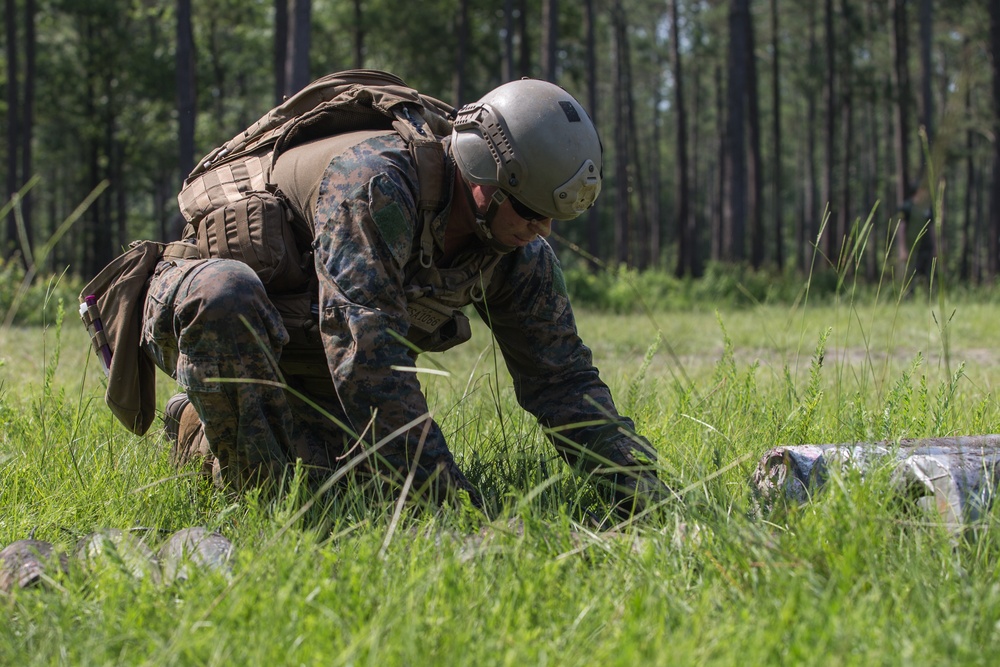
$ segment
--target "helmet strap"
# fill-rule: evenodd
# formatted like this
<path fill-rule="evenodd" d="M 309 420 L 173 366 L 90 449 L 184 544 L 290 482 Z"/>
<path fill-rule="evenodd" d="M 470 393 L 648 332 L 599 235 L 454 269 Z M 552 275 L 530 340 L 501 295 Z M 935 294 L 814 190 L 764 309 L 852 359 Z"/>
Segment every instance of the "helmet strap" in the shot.
<path fill-rule="evenodd" d="M 499 243 L 492 233 L 492 224 L 500 207 L 507 198 L 506 193 L 497 188 L 491 198 L 486 211 L 481 212 L 473 195 L 470 184 L 463 178 L 459 178 L 470 209 L 474 215 L 473 230 L 477 238 L 497 253 L 506 254 L 516 249 L 515 247 Z"/>

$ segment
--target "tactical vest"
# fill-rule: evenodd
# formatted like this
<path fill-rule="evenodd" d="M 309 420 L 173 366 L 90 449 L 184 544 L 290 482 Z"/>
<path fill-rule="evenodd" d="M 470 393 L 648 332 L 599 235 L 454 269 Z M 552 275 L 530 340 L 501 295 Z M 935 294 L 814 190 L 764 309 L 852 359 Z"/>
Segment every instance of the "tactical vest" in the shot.
<path fill-rule="evenodd" d="M 186 222 L 183 244 L 172 244 L 165 253 L 165 258 L 220 257 L 239 260 L 254 268 L 284 320 L 294 346 L 310 347 L 318 342 L 318 316 L 311 301 L 316 289 L 311 249 L 312 229 L 296 216 L 271 178 L 273 165 L 284 151 L 315 139 L 362 130 L 393 130 L 403 138 L 416 163 L 419 185 L 418 211 L 423 229 L 420 240 L 422 275 L 406 276 L 412 286 L 406 290 L 411 325 L 407 340 L 420 351 L 440 351 L 471 338 L 469 322 L 456 304 L 430 296 L 427 286 L 435 281 L 430 224 L 446 203 L 449 184 L 445 183 L 444 151 L 439 137 L 449 134 L 455 110 L 445 103 L 415 91 L 394 75 L 374 70 L 350 70 L 318 79 L 201 160 L 185 181 L 177 200 Z"/>

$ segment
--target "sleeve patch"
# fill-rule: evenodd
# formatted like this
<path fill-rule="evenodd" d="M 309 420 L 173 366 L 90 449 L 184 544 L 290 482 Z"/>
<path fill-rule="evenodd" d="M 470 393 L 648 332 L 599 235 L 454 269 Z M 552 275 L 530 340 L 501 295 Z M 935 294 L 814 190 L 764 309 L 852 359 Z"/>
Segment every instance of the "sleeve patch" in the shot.
<path fill-rule="evenodd" d="M 403 209 L 393 195 L 397 188 L 383 174 L 373 179 L 371 184 L 369 205 L 371 216 L 375 223 L 380 235 L 399 266 L 404 266 L 409 257 L 412 243 L 412 226 L 408 221 Z"/>
<path fill-rule="evenodd" d="M 565 281 L 565 277 L 558 263 L 556 263 L 553 272 L 553 288 L 556 293 L 564 297 L 568 297 L 568 289 Z"/>

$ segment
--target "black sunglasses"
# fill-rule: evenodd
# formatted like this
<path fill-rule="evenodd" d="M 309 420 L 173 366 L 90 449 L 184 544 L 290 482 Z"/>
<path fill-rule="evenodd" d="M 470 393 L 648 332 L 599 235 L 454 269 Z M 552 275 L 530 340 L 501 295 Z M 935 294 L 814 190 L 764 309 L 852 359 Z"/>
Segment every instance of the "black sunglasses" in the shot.
<path fill-rule="evenodd" d="M 521 202 L 513 196 L 508 196 L 508 198 L 511 203 L 513 209 L 518 216 L 527 221 L 531 222 L 540 221 L 548 218 L 548 216 L 541 214 L 535 211 Z"/>

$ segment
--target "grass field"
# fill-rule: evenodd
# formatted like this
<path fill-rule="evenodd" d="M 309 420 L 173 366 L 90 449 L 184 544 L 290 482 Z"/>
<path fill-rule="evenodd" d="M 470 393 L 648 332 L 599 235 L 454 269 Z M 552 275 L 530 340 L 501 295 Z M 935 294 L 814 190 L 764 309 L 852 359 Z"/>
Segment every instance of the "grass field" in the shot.
<path fill-rule="evenodd" d="M 956 538 L 932 516 L 903 511 L 891 494 L 887 473 L 837 475 L 809 504 L 757 513 L 748 480 L 759 457 L 773 445 L 999 432 L 997 307 L 970 300 L 952 303 L 914 299 L 903 302 L 756 307 L 717 314 L 711 310 L 643 315 L 579 314 L 581 332 L 619 403 L 661 452 L 662 476 L 681 497 L 637 523 L 612 531 L 595 531 L 586 517 L 600 508 L 587 487 L 560 464 L 532 420 L 517 407 L 504 372 L 481 325 L 470 344 L 421 363 L 450 373 L 422 375 L 427 395 L 463 467 L 490 498 L 490 521 L 467 510 L 406 507 L 396 522 L 393 502 L 371 504 L 353 490 L 308 506 L 308 493 L 295 485 L 273 503 L 251 496 L 235 501 L 215 492 L 190 469 L 173 470 L 158 428 L 140 439 L 120 428 L 102 403 L 100 380 L 72 304 L 61 328 L 53 306 L 50 327 L 0 330 L 0 545 L 33 535 L 70 551 L 79 537 L 97 528 L 141 529 L 150 543 L 184 526 L 201 525 L 223 532 L 237 547 L 231 574 L 203 572 L 168 587 L 133 577 L 113 563 L 54 577 L 48 586 L 0 597 L 0 664 L 309 665 L 492 665 L 783 664 L 876 665 L 997 664 L 1000 654 L 1000 527 L 997 510 Z M 161 375 L 159 405 L 175 390 Z"/>

